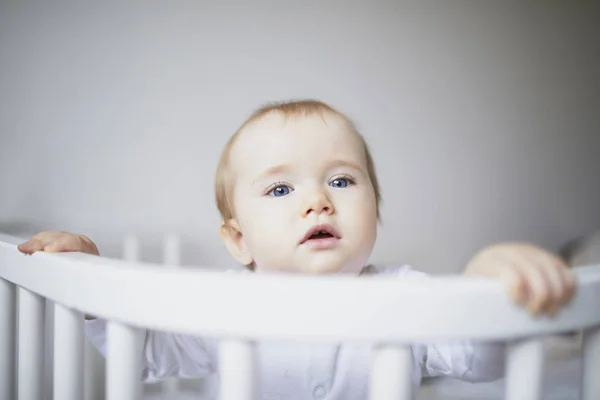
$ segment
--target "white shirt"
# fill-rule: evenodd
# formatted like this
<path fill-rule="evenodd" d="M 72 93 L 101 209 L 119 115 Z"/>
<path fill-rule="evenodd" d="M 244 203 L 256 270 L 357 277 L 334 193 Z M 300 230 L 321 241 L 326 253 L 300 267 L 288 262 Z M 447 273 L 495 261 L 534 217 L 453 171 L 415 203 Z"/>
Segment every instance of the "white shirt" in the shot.
<path fill-rule="evenodd" d="M 261 400 L 363 400 L 368 398 L 368 387 L 371 365 L 372 349 L 370 345 L 345 343 L 311 343 L 296 341 L 270 341 L 256 343 L 258 385 Z M 412 345 L 414 359 L 412 375 L 413 393 L 417 393 L 422 375 L 451 377 L 473 382 L 495 380 L 503 375 L 505 347 L 498 343 L 477 343 L 465 340 L 445 343 L 416 343 Z M 144 357 L 143 378 L 145 382 L 154 382 L 167 377 L 194 378 L 206 377 L 218 371 L 218 340 L 182 334 L 153 331 L 147 331 L 143 353 Z M 86 334 L 97 349 L 106 356 L 106 322 L 100 319 L 86 321 Z M 392 278 L 425 277 L 424 273 L 412 270 L 409 266 L 394 266 L 379 270 L 368 266 L 363 273 L 370 274 L 387 274 Z M 212 394 L 214 398 L 218 398 L 215 387 Z"/>

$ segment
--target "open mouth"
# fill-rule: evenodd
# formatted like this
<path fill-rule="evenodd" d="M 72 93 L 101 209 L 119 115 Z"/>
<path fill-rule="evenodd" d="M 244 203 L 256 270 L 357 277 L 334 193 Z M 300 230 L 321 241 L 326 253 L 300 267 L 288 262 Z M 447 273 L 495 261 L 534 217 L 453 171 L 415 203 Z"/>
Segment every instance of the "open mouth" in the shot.
<path fill-rule="evenodd" d="M 341 238 L 341 237 L 337 230 L 333 226 L 329 225 L 317 225 L 308 230 L 308 231 L 300 243 L 303 244 L 309 242 L 317 242 L 331 240 L 336 240 Z"/>
<path fill-rule="evenodd" d="M 310 236 L 308 240 L 320 239 L 325 238 L 330 238 L 334 236 L 328 232 L 324 231 L 320 231 Z"/>

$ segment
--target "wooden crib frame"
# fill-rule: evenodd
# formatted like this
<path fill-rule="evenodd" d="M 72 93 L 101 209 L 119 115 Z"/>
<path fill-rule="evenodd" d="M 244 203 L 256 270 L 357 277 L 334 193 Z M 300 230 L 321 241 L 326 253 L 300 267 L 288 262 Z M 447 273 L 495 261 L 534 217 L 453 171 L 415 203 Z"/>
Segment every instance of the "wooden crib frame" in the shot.
<path fill-rule="evenodd" d="M 43 398 L 44 306 L 47 298 L 55 303 L 53 399 L 80 400 L 84 398 L 84 350 L 83 313 L 100 316 L 109 321 L 107 330 L 106 395 L 108 400 L 134 400 L 142 397 L 142 345 L 144 328 L 221 337 L 219 353 L 220 398 L 226 400 L 255 400 L 255 380 L 253 374 L 253 341 L 274 338 L 370 342 L 376 345 L 371 373 L 370 398 L 374 400 L 411 399 L 411 343 L 418 341 L 475 338 L 507 341 L 506 399 L 540 399 L 543 356 L 541 335 L 584 330 L 582 400 L 600 399 L 600 265 L 576 269 L 578 291 L 571 303 L 554 317 L 533 318 L 508 300 L 500 283 L 482 279 L 459 277 L 439 277 L 409 282 L 371 277 L 362 279 L 340 276 L 330 277 L 233 274 L 136 262 L 136 247 L 129 242 L 124 261 L 76 253 L 23 255 L 15 247 L 22 239 L 0 234 L 0 399 L 39 400 Z M 199 308 L 204 303 L 211 307 Z"/>

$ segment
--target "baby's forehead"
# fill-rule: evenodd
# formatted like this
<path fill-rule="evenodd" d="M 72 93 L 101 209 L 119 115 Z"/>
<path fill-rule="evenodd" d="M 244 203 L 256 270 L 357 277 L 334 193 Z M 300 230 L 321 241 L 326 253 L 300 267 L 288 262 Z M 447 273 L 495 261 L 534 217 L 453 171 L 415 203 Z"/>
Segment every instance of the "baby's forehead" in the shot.
<path fill-rule="evenodd" d="M 284 141 L 302 141 L 314 135 L 321 135 L 321 140 L 325 140 L 336 137 L 353 135 L 353 130 L 349 121 L 342 116 L 325 110 L 308 114 L 286 114 L 281 111 L 273 110 L 251 121 L 238 133 L 238 137 L 234 146 L 239 150 L 244 150 L 251 146 L 260 142 L 268 142 L 273 140 Z"/>

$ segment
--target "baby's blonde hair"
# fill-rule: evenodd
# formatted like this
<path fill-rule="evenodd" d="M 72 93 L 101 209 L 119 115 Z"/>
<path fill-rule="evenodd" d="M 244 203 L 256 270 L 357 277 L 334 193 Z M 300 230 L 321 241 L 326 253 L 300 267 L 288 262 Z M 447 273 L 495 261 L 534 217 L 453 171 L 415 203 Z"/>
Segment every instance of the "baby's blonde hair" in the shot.
<path fill-rule="evenodd" d="M 322 117 L 327 112 L 342 117 L 348 124 L 351 130 L 359 137 L 365 150 L 368 173 L 373 186 L 376 198 L 377 210 L 377 216 L 379 219 L 379 207 L 381 200 L 380 189 L 375 170 L 374 162 L 366 142 L 356 128 L 354 123 L 345 115 L 323 102 L 309 99 L 294 101 L 271 103 L 263 106 L 254 112 L 242 125 L 229 140 L 225 146 L 217 168 L 215 182 L 215 189 L 216 203 L 223 221 L 225 222 L 235 217 L 234 207 L 231 201 L 232 193 L 232 181 L 229 166 L 229 158 L 231 150 L 236 140 L 247 126 L 251 123 L 273 112 L 279 112 L 283 113 L 285 117 L 290 117 L 307 116 L 317 114 Z"/>

